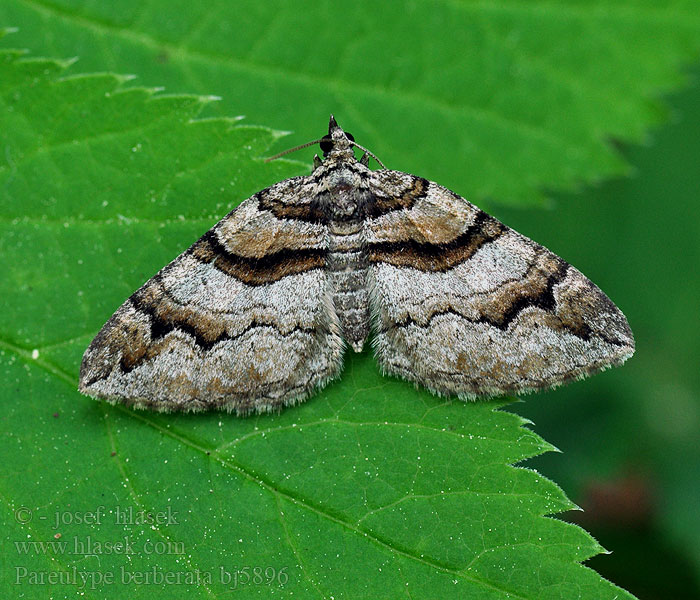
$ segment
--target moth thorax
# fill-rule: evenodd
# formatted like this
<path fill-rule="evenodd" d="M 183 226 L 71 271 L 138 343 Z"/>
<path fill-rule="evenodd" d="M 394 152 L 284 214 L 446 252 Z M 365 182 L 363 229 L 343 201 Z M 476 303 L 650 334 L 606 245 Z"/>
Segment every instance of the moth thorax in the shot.
<path fill-rule="evenodd" d="M 330 214 L 331 220 L 340 220 L 344 221 L 354 218 L 361 218 L 362 192 L 358 187 L 359 179 L 356 174 L 341 171 L 333 174 L 328 183 L 328 210 Z"/>

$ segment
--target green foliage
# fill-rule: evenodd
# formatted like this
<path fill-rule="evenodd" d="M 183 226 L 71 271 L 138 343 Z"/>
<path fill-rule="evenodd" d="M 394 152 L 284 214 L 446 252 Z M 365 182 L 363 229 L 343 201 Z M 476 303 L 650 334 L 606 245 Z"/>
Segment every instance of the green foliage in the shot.
<path fill-rule="evenodd" d="M 561 189 L 625 170 L 624 163 L 609 143 L 610 137 L 641 140 L 647 126 L 662 114 L 655 95 L 679 82 L 678 66 L 698 52 L 700 25 L 696 0 L 614 0 L 542 2 L 424 2 L 359 0 L 355 2 L 227 0 L 204 2 L 164 0 L 106 2 L 2 0 L 0 23 L 20 26 L 14 42 L 50 56 L 79 57 L 82 71 L 136 72 L 145 85 L 164 86 L 171 92 L 216 94 L 224 98 L 218 109 L 222 115 L 244 114 L 252 122 L 297 132 L 292 144 L 319 138 L 328 113 L 335 112 L 341 125 L 389 165 L 426 176 L 460 192 L 477 203 L 492 198 L 515 204 L 542 202 L 541 189 Z"/>
<path fill-rule="evenodd" d="M 582 529 L 544 516 L 574 507 L 554 484 L 531 470 L 510 466 L 552 448 L 498 403 L 449 403 L 378 374 L 371 356 L 349 357 L 344 378 L 303 405 L 278 415 L 238 420 L 227 415 L 167 416 L 133 412 L 84 399 L 75 391 L 80 354 L 99 327 L 126 296 L 248 194 L 304 169 L 292 161 L 262 164 L 280 133 L 221 117 L 243 113 L 252 121 L 298 132 L 283 147 L 320 136 L 329 112 L 392 167 L 431 177 L 476 200 L 488 197 L 519 204 L 542 201 L 541 187 L 562 188 L 626 169 L 606 140 L 611 136 L 638 139 L 661 112 L 651 97 L 679 81 L 677 66 L 697 49 L 700 24 L 691 3 L 665 6 L 643 2 L 543 5 L 445 3 L 432 5 L 355 3 L 339 10 L 329 4 L 249 3 L 94 3 L 6 0 L 0 4 L 0 23 L 21 27 L 1 44 L 31 47 L 33 55 L 80 56 L 80 70 L 137 72 L 141 83 L 167 86 L 169 92 L 220 93 L 217 104 L 207 97 L 156 94 L 114 74 L 82 75 L 67 62 L 27 58 L 15 52 L 0 53 L 0 255 L 5 266 L 0 283 L 0 398 L 4 399 L 3 562 L 0 581 L 6 595 L 45 598 L 47 586 L 29 581 L 30 573 L 89 572 L 84 597 L 221 597 L 281 594 L 299 597 L 528 598 L 620 598 L 631 597 L 579 563 L 603 550 Z M 22 541 L 117 542 L 126 536 L 140 555 L 79 556 L 56 547 L 44 554 L 15 544 Z M 158 526 L 116 523 L 116 510 L 173 511 L 176 521 Z M 166 581 L 120 585 L 125 574 L 191 574 L 200 572 L 204 585 Z M 75 517 L 105 506 L 100 524 L 76 523 Z M 91 589 L 94 578 L 111 573 L 116 581 Z M 58 587 L 67 596 L 81 587 L 79 582 Z M 22 567 L 28 570 L 21 587 L 14 584 Z M 69 522 L 53 527 L 57 510 Z"/>

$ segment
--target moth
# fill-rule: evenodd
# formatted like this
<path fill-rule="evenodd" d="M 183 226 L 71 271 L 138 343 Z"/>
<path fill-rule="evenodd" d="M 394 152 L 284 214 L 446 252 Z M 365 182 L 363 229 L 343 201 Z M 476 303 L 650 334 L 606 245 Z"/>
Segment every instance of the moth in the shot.
<path fill-rule="evenodd" d="M 634 351 L 634 338 L 624 315 L 595 284 L 558 256 L 496 220 L 454 192 L 424 178 L 384 168 L 369 169 L 371 155 L 330 117 L 328 134 L 319 141 L 324 158 L 315 157 L 313 173 L 282 181 L 249 197 L 127 299 L 101 329 L 82 356 L 79 391 L 92 396 L 158 411 L 197 411 L 221 409 L 241 415 L 275 410 L 301 401 L 340 375 L 346 347 L 360 353 L 371 336 L 374 354 L 382 372 L 412 381 L 439 395 L 455 396 L 464 400 L 550 388 L 624 362 Z M 365 151 L 358 162 L 354 147 Z"/>

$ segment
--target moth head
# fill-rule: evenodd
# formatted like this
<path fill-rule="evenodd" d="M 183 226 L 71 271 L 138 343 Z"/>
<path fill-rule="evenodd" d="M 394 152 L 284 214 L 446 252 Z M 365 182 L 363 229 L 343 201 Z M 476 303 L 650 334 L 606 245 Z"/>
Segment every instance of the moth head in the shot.
<path fill-rule="evenodd" d="M 332 151 L 339 152 L 350 150 L 354 144 L 354 137 L 351 133 L 343 131 L 341 127 L 337 123 L 333 115 L 330 116 L 328 134 L 322 137 L 319 143 L 325 159 Z"/>
<path fill-rule="evenodd" d="M 319 143 L 325 159 L 332 156 L 342 160 L 354 159 L 353 147 L 356 147 L 365 153 L 361 160 L 362 164 L 367 166 L 370 155 L 384 170 L 387 167 L 371 152 L 354 141 L 354 136 L 348 132 L 345 132 L 337 123 L 332 114 L 329 121 L 329 133 L 320 139 L 309 142 L 284 151 L 266 159 L 265 162 L 269 162 L 294 151 Z M 314 165 L 321 165 L 320 160 L 317 156 Z"/>

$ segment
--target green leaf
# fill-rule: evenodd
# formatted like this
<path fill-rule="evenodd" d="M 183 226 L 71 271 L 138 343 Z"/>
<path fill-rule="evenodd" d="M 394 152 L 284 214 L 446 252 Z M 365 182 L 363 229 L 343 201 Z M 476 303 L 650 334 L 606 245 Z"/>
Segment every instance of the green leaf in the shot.
<path fill-rule="evenodd" d="M 272 415 L 240 419 L 225 414 L 165 415 L 137 412 L 97 402 L 76 393 L 79 356 L 100 325 L 133 289 L 184 248 L 243 197 L 299 168 L 291 163 L 264 164 L 261 159 L 278 134 L 225 119 L 196 119 L 208 99 L 195 96 L 166 96 L 138 88 L 123 88 L 124 78 L 108 74 L 62 77 L 66 64 L 7 52 L 0 54 L 0 247 L 5 270 L 0 282 L 0 397 L 3 401 L 2 582 L 3 595 L 45 599 L 47 593 L 117 598 L 219 598 L 279 595 L 300 598 L 628 598 L 632 597 L 579 563 L 603 550 L 582 528 L 543 516 L 575 508 L 555 484 L 533 471 L 513 465 L 553 448 L 524 426 L 525 420 L 501 410 L 503 402 L 461 403 L 438 399 L 405 383 L 380 376 L 371 355 L 349 356 L 343 378 L 300 406 Z"/>
<path fill-rule="evenodd" d="M 251 121 L 297 132 L 290 145 L 320 138 L 327 115 L 334 112 L 341 124 L 388 165 L 436 180 L 478 203 L 492 199 L 519 205 L 544 201 L 542 190 L 569 189 L 628 169 L 609 139 L 642 140 L 649 125 L 659 121 L 664 112 L 657 95 L 683 81 L 678 69 L 700 51 L 700 17 L 696 0 L 577 0 L 514 2 L 363 0 L 341 3 L 311 0 L 293 2 L 248 0 L 205 2 L 163 0 L 106 2 L 75 0 L 4 0 L 0 5 L 0 22 L 21 27 L 13 42 L 51 56 L 80 57 L 82 71 L 107 69 L 137 74 L 146 85 L 165 85 L 169 91 L 220 95 L 219 115 L 245 114 Z"/>

